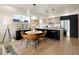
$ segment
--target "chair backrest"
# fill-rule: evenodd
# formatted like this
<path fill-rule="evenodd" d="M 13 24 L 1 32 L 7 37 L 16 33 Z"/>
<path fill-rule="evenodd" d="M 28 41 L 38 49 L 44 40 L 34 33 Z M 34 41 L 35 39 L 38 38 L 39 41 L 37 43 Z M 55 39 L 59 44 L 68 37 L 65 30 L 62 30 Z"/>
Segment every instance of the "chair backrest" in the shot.
<path fill-rule="evenodd" d="M 23 32 L 21 32 L 22 37 L 27 40 L 32 41 L 38 40 L 39 38 L 40 37 L 36 34 L 23 34 Z"/>
<path fill-rule="evenodd" d="M 27 34 L 23 31 L 21 31 L 21 34 L 23 38 L 24 40 Z"/>
<path fill-rule="evenodd" d="M 32 41 L 40 39 L 38 38 L 40 37 L 36 34 L 27 34 L 27 37 L 25 37 L 29 40 L 33 40 Z"/>
<path fill-rule="evenodd" d="M 40 38 L 44 38 L 47 32 L 45 29 L 43 33 L 39 35 Z"/>

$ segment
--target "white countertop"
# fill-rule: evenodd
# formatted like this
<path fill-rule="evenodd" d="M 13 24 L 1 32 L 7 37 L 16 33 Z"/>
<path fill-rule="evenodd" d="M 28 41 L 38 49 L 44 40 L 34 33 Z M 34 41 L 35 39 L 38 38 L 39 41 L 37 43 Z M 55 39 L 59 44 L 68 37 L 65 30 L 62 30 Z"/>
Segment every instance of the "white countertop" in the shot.
<path fill-rule="evenodd" d="M 46 27 L 35 27 L 38 29 L 43 29 L 54 30 L 62 30 L 60 28 L 56 28 Z"/>

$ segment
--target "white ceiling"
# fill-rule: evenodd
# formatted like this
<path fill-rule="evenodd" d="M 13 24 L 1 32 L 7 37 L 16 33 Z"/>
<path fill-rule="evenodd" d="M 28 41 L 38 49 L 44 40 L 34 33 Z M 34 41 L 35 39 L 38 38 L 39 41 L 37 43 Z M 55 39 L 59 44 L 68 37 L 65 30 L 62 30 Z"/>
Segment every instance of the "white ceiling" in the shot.
<path fill-rule="evenodd" d="M 46 16 L 46 14 L 49 15 L 54 15 L 52 16 L 59 15 L 66 15 L 70 13 L 79 13 L 79 4 L 37 4 L 35 8 L 35 14 L 39 16 Z M 6 15 L 10 13 L 11 14 L 19 14 L 19 11 L 21 14 L 28 15 L 32 15 L 34 12 L 34 6 L 31 4 L 7 4 L 9 5 L 5 4 L 1 4 L 0 7 L 0 14 L 6 14 Z M 54 7 L 55 10 L 54 11 L 52 10 Z M 48 10 L 47 14 L 46 11 L 46 10 Z"/>

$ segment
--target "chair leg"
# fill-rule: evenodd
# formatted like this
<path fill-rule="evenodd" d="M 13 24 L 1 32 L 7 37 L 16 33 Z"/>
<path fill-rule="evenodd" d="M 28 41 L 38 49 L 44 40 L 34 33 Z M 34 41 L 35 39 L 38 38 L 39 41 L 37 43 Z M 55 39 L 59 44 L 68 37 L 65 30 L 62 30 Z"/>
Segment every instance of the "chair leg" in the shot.
<path fill-rule="evenodd" d="M 22 38 L 21 40 L 21 46 L 22 44 Z"/>
<path fill-rule="evenodd" d="M 37 40 L 37 45 L 39 45 L 39 40 Z"/>
<path fill-rule="evenodd" d="M 30 41 L 28 41 L 28 45 L 30 45 Z"/>
<path fill-rule="evenodd" d="M 37 47 L 37 41 L 34 41 L 35 46 L 35 50 Z"/>
<path fill-rule="evenodd" d="M 27 40 L 26 45 L 26 49 L 28 46 L 29 40 L 28 42 Z"/>
<path fill-rule="evenodd" d="M 46 38 L 43 39 L 47 42 L 49 40 Z"/>

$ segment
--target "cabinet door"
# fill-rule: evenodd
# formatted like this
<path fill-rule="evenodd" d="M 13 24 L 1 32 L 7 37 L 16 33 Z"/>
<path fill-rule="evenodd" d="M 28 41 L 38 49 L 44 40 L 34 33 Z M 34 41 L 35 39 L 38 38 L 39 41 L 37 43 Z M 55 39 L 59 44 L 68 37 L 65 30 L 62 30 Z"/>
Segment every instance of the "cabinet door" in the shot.
<path fill-rule="evenodd" d="M 18 40 L 22 39 L 21 33 L 20 32 L 22 31 L 16 31 L 16 40 Z"/>
<path fill-rule="evenodd" d="M 72 37 L 76 37 L 77 39 L 78 35 L 78 15 L 72 15 L 70 18 L 70 36 Z"/>

